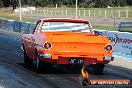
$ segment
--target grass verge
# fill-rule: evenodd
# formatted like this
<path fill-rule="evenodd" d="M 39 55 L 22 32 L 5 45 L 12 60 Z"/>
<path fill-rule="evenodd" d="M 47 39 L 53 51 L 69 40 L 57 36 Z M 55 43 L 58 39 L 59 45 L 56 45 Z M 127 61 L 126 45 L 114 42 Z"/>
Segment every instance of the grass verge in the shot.
<path fill-rule="evenodd" d="M 105 26 L 97 25 L 93 25 L 93 29 L 105 30 L 112 31 L 118 31 L 118 28 L 113 26 Z"/>

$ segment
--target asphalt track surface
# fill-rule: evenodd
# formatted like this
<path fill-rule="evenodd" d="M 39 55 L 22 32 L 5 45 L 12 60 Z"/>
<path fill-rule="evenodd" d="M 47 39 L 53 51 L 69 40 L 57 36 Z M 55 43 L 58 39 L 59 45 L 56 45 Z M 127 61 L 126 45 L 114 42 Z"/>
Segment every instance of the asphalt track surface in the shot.
<path fill-rule="evenodd" d="M 21 34 L 8 32 L 1 32 L 0 30 L 0 86 L 2 85 L 6 86 L 3 88 L 82 88 L 81 84 L 80 75 L 80 69 L 79 67 L 69 68 L 63 68 L 63 66 L 55 66 L 43 70 L 41 74 L 34 72 L 32 68 L 25 68 L 24 64 L 23 63 L 23 53 L 20 48 L 21 46 Z M 108 64 L 105 68 L 103 74 L 97 75 L 91 73 L 90 75 L 89 73 L 90 79 L 128 79 L 132 82 L 132 70 L 125 68 L 119 67 L 112 65 Z M 132 84 L 131 82 L 131 86 L 128 87 L 124 86 L 87 86 L 84 88 L 132 88 Z"/>

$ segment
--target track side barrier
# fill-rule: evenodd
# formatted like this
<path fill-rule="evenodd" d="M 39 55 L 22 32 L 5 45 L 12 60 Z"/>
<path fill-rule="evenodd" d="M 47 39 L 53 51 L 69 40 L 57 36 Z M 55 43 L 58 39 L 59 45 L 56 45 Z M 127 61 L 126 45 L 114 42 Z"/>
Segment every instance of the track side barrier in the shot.
<path fill-rule="evenodd" d="M 120 32 L 124 32 L 128 31 L 132 33 L 132 22 L 120 22 L 119 27 L 118 27 Z M 130 30 L 126 30 L 126 28 L 128 29 Z"/>
<path fill-rule="evenodd" d="M 110 41 L 111 39 L 111 43 L 112 42 L 114 47 L 114 51 L 120 53 L 130 55 L 132 55 L 132 33 L 124 32 L 112 31 L 98 30 L 95 29 L 94 31 L 95 33 L 100 35 L 107 36 Z"/>
<path fill-rule="evenodd" d="M 35 24 L 30 22 L 22 22 L 13 20 L 1 19 L 0 17 L 0 31 L 1 29 L 4 30 L 12 31 L 22 33 L 31 33 L 32 29 L 33 29 Z"/>

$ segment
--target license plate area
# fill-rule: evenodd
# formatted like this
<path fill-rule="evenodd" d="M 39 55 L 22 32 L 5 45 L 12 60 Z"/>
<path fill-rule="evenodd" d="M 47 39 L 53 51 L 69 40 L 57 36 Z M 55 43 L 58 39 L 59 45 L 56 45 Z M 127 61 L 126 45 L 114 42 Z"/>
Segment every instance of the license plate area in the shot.
<path fill-rule="evenodd" d="M 104 57 L 104 60 L 111 61 L 113 61 L 114 57 L 106 57 L 108 56 Z"/>
<path fill-rule="evenodd" d="M 82 58 L 77 58 L 71 57 L 73 58 L 69 58 L 69 63 L 72 64 L 83 64 L 84 63 L 84 59 Z"/>

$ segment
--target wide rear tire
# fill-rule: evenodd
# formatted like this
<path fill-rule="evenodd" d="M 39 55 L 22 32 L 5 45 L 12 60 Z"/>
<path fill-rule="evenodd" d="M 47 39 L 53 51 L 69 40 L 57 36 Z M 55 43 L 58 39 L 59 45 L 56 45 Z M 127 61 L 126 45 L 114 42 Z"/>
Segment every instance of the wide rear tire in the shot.
<path fill-rule="evenodd" d="M 102 74 L 105 66 L 104 64 L 96 64 L 89 66 L 91 67 L 94 74 Z"/>
<path fill-rule="evenodd" d="M 36 60 L 34 62 L 34 66 L 35 70 L 37 73 L 41 73 L 43 65 L 43 64 L 40 59 L 37 53 L 36 55 Z"/>
<path fill-rule="evenodd" d="M 29 67 L 33 67 L 32 66 L 33 61 L 28 57 L 26 51 L 25 52 L 25 47 L 23 45 L 24 53 L 24 62 L 25 66 L 29 68 Z"/>

